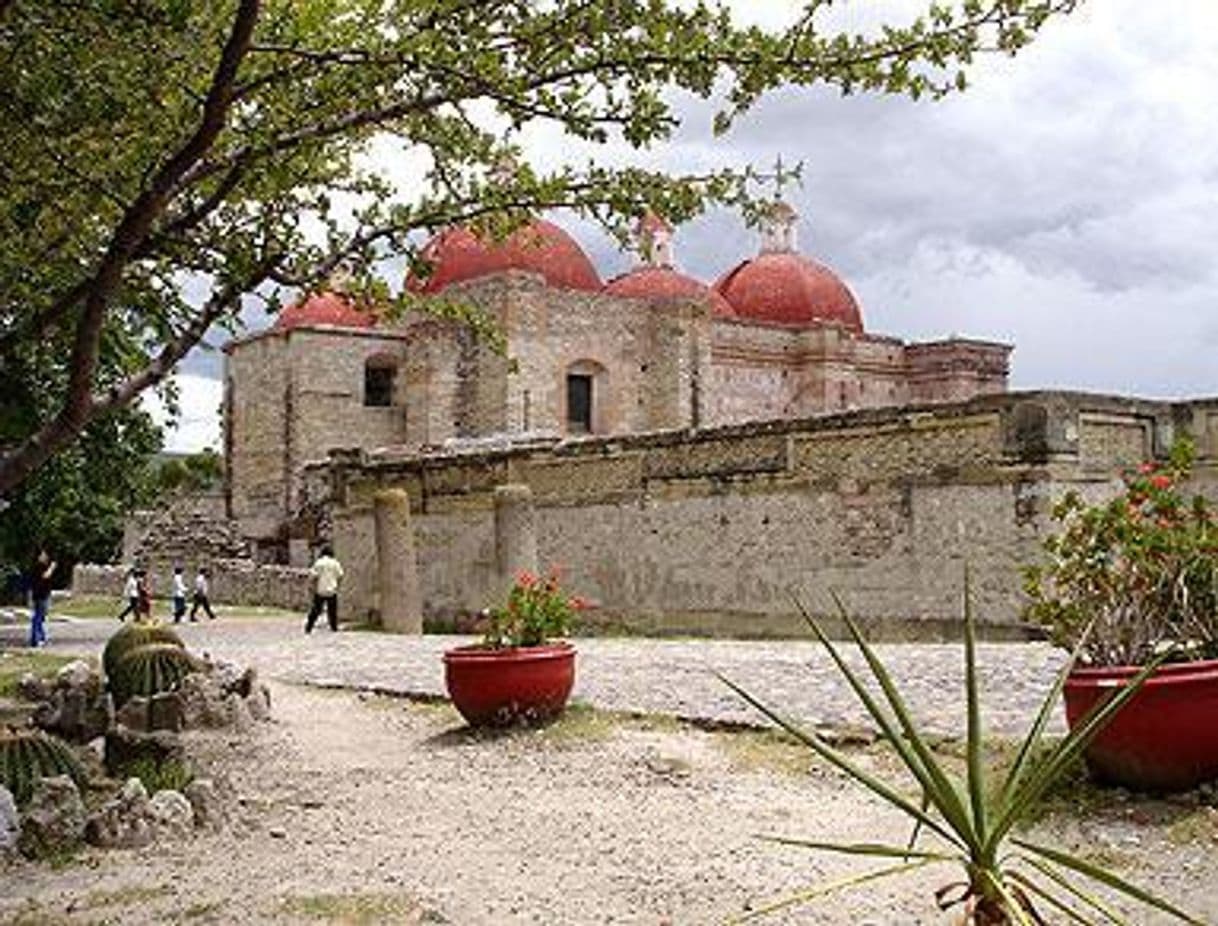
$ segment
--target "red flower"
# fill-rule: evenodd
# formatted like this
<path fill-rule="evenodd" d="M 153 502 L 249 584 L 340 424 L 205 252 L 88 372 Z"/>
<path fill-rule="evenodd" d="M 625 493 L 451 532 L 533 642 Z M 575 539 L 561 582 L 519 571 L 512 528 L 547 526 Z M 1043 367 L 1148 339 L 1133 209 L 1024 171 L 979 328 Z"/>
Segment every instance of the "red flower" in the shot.
<path fill-rule="evenodd" d="M 1170 476 L 1163 474 L 1158 474 L 1150 477 L 1150 483 L 1155 489 L 1164 490 L 1170 489 L 1173 484 Z"/>
<path fill-rule="evenodd" d="M 1137 467 L 1137 472 L 1142 475 L 1148 475 L 1155 472 L 1157 468 L 1156 464 L 1151 462 L 1144 462 Z"/>
<path fill-rule="evenodd" d="M 522 571 L 517 575 L 516 580 L 517 584 L 524 588 L 531 588 L 536 582 L 536 578 L 530 571 Z"/>

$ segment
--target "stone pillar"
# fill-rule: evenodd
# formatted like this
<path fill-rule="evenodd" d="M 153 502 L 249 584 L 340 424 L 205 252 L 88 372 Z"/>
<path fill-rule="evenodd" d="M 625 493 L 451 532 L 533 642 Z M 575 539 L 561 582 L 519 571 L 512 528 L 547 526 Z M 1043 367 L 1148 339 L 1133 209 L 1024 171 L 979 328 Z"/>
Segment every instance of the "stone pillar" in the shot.
<path fill-rule="evenodd" d="M 381 627 L 388 632 L 419 635 L 422 631 L 422 606 L 408 493 L 400 489 L 389 489 L 377 493 L 374 498 L 375 541 L 377 567 L 377 598 Z"/>
<path fill-rule="evenodd" d="M 538 569 L 536 531 L 532 493 L 530 487 L 524 484 L 504 484 L 496 487 L 494 491 L 495 519 L 495 541 L 497 568 L 502 586 L 506 591 L 520 572 L 527 571 L 536 574 Z"/>

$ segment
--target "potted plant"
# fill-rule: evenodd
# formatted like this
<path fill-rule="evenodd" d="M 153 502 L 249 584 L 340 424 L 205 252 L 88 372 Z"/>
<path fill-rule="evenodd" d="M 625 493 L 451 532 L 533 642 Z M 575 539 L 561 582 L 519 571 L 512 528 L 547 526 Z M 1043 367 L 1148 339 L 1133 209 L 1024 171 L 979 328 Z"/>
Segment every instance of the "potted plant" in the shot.
<path fill-rule="evenodd" d="M 1069 675 L 1064 692 L 1068 722 L 1073 726 L 1103 697 L 1156 657 L 1167 653 L 1167 663 L 1150 676 L 1143 688 L 1092 743 L 1086 754 L 1089 766 L 1099 779 L 1141 790 L 1181 791 L 1218 777 L 1218 527 L 1212 505 L 1202 496 L 1187 498 L 1181 488 L 1194 460 L 1191 442 L 1177 441 L 1166 464 L 1146 463 L 1122 475 L 1124 491 L 1105 503 L 1088 504 L 1075 492 L 1068 493 L 1052 510 L 1062 529 L 1044 542 L 1045 561 L 1025 569 L 1025 588 L 1030 598 L 1026 614 L 1046 628 L 1055 643 L 1081 652 L 1081 664 Z"/>
<path fill-rule="evenodd" d="M 534 724 L 548 721 L 562 712 L 574 684 L 575 648 L 566 641 L 550 642 L 567 635 L 583 602 L 561 590 L 556 572 L 552 572 L 543 579 L 526 572 L 519 575 L 509 593 L 506 604 L 489 612 L 486 632 L 482 643 L 454 648 L 444 653 L 445 679 L 449 697 L 470 726 L 503 726 L 518 723 Z"/>

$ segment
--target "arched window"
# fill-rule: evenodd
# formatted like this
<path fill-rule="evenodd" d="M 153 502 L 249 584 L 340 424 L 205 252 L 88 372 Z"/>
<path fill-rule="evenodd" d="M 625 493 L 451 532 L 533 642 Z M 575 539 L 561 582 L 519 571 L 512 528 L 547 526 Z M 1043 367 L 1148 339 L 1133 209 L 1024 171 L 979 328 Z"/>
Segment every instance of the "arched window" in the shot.
<path fill-rule="evenodd" d="M 394 403 L 394 387 L 397 369 L 396 362 L 393 358 L 381 355 L 374 355 L 366 360 L 364 372 L 364 391 L 363 404 L 367 407 L 391 407 Z"/>
<path fill-rule="evenodd" d="M 576 435 L 594 433 L 604 430 L 603 409 L 606 374 L 605 368 L 595 361 L 581 360 L 568 366 L 565 375 L 565 425 L 567 433 Z"/>

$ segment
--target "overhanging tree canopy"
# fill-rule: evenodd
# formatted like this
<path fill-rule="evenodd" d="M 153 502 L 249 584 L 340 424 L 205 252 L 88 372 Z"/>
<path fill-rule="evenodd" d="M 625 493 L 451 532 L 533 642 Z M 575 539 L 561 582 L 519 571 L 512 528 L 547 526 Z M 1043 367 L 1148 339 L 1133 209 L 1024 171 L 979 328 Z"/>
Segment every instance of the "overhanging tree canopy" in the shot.
<path fill-rule="evenodd" d="M 825 84 L 842 90 L 937 96 L 964 86 L 963 69 L 978 51 L 1021 49 L 1050 16 L 1070 10 L 1078 0 L 975 0 L 935 4 L 913 22 L 854 36 L 821 27 L 830 0 L 790 3 L 796 22 L 778 33 L 738 26 L 726 8 L 667 0 L 163 0 L 0 0 L 0 365 L 6 383 L 34 344 L 55 368 L 49 412 L 0 447 L 0 493 L 7 493 L 73 440 L 89 422 L 127 405 L 163 380 L 214 323 L 234 325 L 244 296 L 272 283 L 310 287 L 343 261 L 365 268 L 376 258 L 397 254 L 417 262 L 411 231 L 478 219 L 500 234 L 538 209 L 563 205 L 612 226 L 648 205 L 680 221 L 715 201 L 748 205 L 739 173 L 684 178 L 636 168 L 573 167 L 543 174 L 522 163 L 508 175 L 495 167 L 516 154 L 515 134 L 530 123 L 551 122 L 572 138 L 595 143 L 619 137 L 639 149 L 661 140 L 676 127 L 672 88 L 723 101 L 716 131 L 776 86 Z M 421 189 L 399 192 L 368 156 L 372 140 L 387 135 L 426 155 L 429 167 Z"/>

